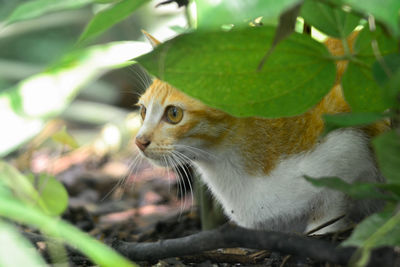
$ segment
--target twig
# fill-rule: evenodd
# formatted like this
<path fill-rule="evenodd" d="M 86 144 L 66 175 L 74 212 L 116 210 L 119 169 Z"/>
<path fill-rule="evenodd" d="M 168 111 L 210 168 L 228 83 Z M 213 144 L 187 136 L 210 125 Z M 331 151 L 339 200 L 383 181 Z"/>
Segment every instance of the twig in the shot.
<path fill-rule="evenodd" d="M 200 233 L 181 238 L 165 240 L 152 243 L 128 243 L 120 241 L 114 241 L 112 247 L 130 259 L 140 261 L 148 261 L 172 257 L 176 257 L 194 254 L 201 252 L 222 248 L 245 247 L 245 248 L 273 250 L 292 255 L 306 256 L 321 261 L 327 261 L 340 264 L 346 264 L 355 250 L 354 248 L 336 248 L 336 245 L 325 241 L 315 239 L 291 234 L 277 232 L 253 230 L 237 227 L 233 227 L 228 225 L 213 230 L 200 232 Z"/>
<path fill-rule="evenodd" d="M 291 257 L 291 255 L 286 255 L 282 261 L 279 267 L 284 267 L 284 266 L 288 261 Z"/>
<path fill-rule="evenodd" d="M 352 247 L 337 248 L 335 244 L 325 241 L 309 237 L 304 237 L 292 234 L 268 231 L 253 230 L 229 225 L 225 225 L 217 229 L 202 232 L 189 236 L 175 239 L 163 240 L 151 243 L 129 243 L 117 240 L 113 242 L 112 247 L 124 255 L 132 260 L 139 261 L 152 261 L 166 258 L 193 255 L 206 251 L 214 250 L 220 248 L 230 248 L 239 247 L 255 249 L 262 249 L 280 252 L 284 254 L 311 258 L 317 261 L 328 262 L 344 265 L 348 263 L 356 249 Z M 398 253 L 392 248 L 381 248 L 373 250 L 368 266 L 396 266 L 400 261 L 400 253 Z M 60 242 L 60 240 L 30 233 L 24 233 L 24 236 L 34 243 L 39 242 Z M 77 261 L 88 260 L 75 250 L 67 245 L 68 256 L 73 262 Z"/>
<path fill-rule="evenodd" d="M 304 237 L 292 234 L 268 231 L 251 230 L 240 227 L 233 227 L 228 224 L 217 229 L 202 232 L 189 236 L 175 239 L 163 240 L 151 243 L 129 243 L 117 240 L 113 242 L 112 247 L 130 259 L 136 261 L 151 261 L 173 257 L 179 257 L 197 254 L 204 251 L 208 251 L 220 248 L 232 248 L 237 247 L 277 251 L 286 254 L 311 258 L 317 261 L 328 262 L 339 264 L 346 265 L 349 261 L 356 249 L 352 247 L 337 248 L 336 245 L 329 242 L 308 237 Z M 400 260 L 400 255 L 390 248 L 384 248 L 373 251 L 370 259 L 369 266 L 394 266 L 393 263 Z"/>

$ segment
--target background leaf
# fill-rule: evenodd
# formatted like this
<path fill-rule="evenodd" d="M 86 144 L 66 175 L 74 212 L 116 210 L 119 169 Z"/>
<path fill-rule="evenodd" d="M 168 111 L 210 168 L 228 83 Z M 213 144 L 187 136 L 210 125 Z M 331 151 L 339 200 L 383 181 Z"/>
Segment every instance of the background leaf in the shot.
<path fill-rule="evenodd" d="M 400 212 L 394 213 L 392 208 L 386 208 L 386 210 L 380 213 L 374 214 L 370 216 L 360 223 L 353 232 L 349 239 L 348 239 L 341 244 L 343 246 L 357 246 L 361 248 L 356 252 L 357 257 L 355 258 L 360 264 L 356 266 L 362 266 L 362 264 L 368 262 L 370 250 L 373 248 L 384 246 L 396 246 L 400 245 Z"/>
<path fill-rule="evenodd" d="M 395 53 L 397 54 L 392 54 L 384 56 L 381 61 L 375 61 L 372 66 L 373 75 L 376 81 L 380 86 L 384 87 L 389 80 L 399 71 L 400 71 L 400 53 Z"/>
<path fill-rule="evenodd" d="M 396 0 L 365 0 L 361 1 L 357 0 L 342 0 L 343 3 L 349 5 L 353 8 L 360 11 L 364 12 L 368 14 L 372 14 L 378 20 L 386 24 L 393 33 L 398 36 L 400 35 L 400 25 L 399 21 L 400 13 L 400 1 Z"/>
<path fill-rule="evenodd" d="M 385 90 L 376 83 L 371 71 L 373 63 L 376 61 L 376 56 L 372 48 L 371 44 L 375 39 L 379 48 L 380 55 L 384 56 L 398 52 L 397 51 L 397 44 L 395 40 L 388 38 L 380 28 L 377 28 L 375 32 L 371 32 L 366 26 L 359 34 L 356 40 L 354 47 L 355 60 L 351 60 L 348 64 L 347 69 L 342 78 L 344 96 L 354 112 L 378 112 L 383 111 L 395 105 L 395 99 L 392 98 L 390 92 Z"/>
<path fill-rule="evenodd" d="M 93 38 L 97 36 L 111 27 L 117 23 L 123 20 L 129 16 L 139 7 L 143 4 L 149 0 L 123 0 L 119 2 L 104 10 L 99 12 L 89 23 L 79 38 L 78 43 L 80 43 L 86 40 Z"/>
<path fill-rule="evenodd" d="M 362 126 L 370 124 L 378 121 L 383 119 L 389 115 L 376 112 L 370 112 L 368 113 L 345 113 L 330 115 L 332 114 L 328 114 L 322 115 L 325 123 L 324 135 L 328 133 L 339 128 L 345 127 Z"/>
<path fill-rule="evenodd" d="M 355 15 L 351 13 L 345 12 L 339 8 L 335 8 L 323 2 L 315 0 L 306 0 L 302 6 L 300 15 L 304 18 L 305 22 L 321 31 L 330 36 L 338 38 L 344 38 L 352 32 L 354 28 L 358 25 L 360 18 Z"/>
<path fill-rule="evenodd" d="M 187 94 L 196 98 L 211 106 L 218 108 L 237 116 L 254 116 L 277 117 L 297 115 L 306 111 L 318 102 L 332 87 L 335 77 L 335 66 L 329 59 L 329 54 L 324 45 L 305 35 L 294 33 L 278 45 L 260 72 L 256 70 L 262 56 L 274 38 L 275 28 L 271 27 L 251 27 L 243 29 L 233 30 L 226 32 L 198 32 L 182 35 L 159 46 L 152 52 L 137 59 L 149 72 L 176 87 Z"/>
<path fill-rule="evenodd" d="M 76 140 L 66 131 L 66 127 L 64 126 L 61 130 L 52 135 L 52 139 L 57 142 L 64 145 L 68 146 L 70 148 L 75 149 L 79 147 L 79 146 Z"/>
<path fill-rule="evenodd" d="M 400 137 L 398 133 L 394 130 L 392 130 L 376 137 L 373 141 L 373 146 L 377 156 L 378 164 L 385 178 L 390 182 L 396 184 L 400 184 Z"/>
<path fill-rule="evenodd" d="M 398 196 L 400 196 L 400 184 L 388 183 L 381 183 L 383 184 L 378 184 L 376 185 L 377 187 L 387 191 L 389 191 L 397 195 Z"/>
<path fill-rule="evenodd" d="M 400 200 L 400 198 L 396 196 L 392 196 L 381 192 L 377 189 L 377 185 L 373 183 L 355 182 L 351 184 L 346 182 L 339 178 L 335 177 L 313 178 L 309 177 L 305 177 L 306 180 L 311 183 L 315 186 L 320 187 L 326 187 L 343 192 L 354 198 L 359 199 L 363 199 L 367 198 L 374 199 L 382 199 L 396 201 Z"/>
<path fill-rule="evenodd" d="M 33 0 L 20 5 L 10 14 L 6 21 L 7 25 L 18 21 L 30 19 L 34 18 L 39 17 L 44 14 L 47 13 L 66 10 L 71 9 L 77 9 L 94 2 L 94 0 L 61 0 L 63 1 L 57 0 Z"/>
<path fill-rule="evenodd" d="M 209 0 L 195 0 L 197 13 L 197 25 L 198 29 L 221 29 L 221 25 L 228 24 L 233 24 L 236 26 L 248 25 L 250 21 L 258 17 L 262 16 L 264 20 L 273 19 L 277 19 L 281 13 L 301 2 L 301 0 L 283 0 L 279 1 L 269 0 L 223 0 L 219 1 Z"/>
<path fill-rule="evenodd" d="M 14 198 L 16 198 L 20 201 L 30 206 L 30 208 L 36 204 L 42 211 L 48 212 L 46 206 L 43 202 L 38 193 L 32 184 L 27 177 L 22 174 L 15 168 L 11 165 L 3 161 L 0 161 L 0 179 L 1 181 L 0 186 L 3 186 L 9 189 L 12 193 Z M 1 194 L 0 197 L 5 197 L 9 194 Z"/>
<path fill-rule="evenodd" d="M 45 174 L 42 174 L 37 177 L 33 176 L 34 175 L 29 176 L 29 180 L 39 193 L 40 198 L 46 206 L 46 210 L 49 215 L 59 215 L 64 212 L 68 205 L 68 194 L 63 184 L 59 181 L 53 176 Z"/>

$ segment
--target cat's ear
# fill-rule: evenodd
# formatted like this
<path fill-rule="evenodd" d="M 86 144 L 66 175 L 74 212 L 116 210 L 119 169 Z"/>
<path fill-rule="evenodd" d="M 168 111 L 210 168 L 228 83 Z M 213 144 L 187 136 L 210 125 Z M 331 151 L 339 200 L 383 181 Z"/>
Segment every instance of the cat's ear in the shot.
<path fill-rule="evenodd" d="M 141 30 L 143 34 L 144 34 L 146 38 L 150 43 L 153 47 L 154 48 L 158 46 L 158 45 L 162 43 L 154 37 L 144 30 Z"/>

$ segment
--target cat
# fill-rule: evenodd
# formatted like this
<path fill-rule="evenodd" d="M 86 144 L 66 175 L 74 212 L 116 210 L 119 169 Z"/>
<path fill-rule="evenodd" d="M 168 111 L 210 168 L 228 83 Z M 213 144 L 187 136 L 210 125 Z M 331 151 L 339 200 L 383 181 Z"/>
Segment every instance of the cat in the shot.
<path fill-rule="evenodd" d="M 345 214 L 346 217 L 316 232 L 318 234 L 335 231 L 348 226 L 354 220 L 358 220 L 376 210 L 380 206 L 371 201 L 354 201 L 341 192 L 315 187 L 304 179 L 304 175 L 312 177 L 339 177 L 348 182 L 361 181 L 382 182 L 383 178 L 377 169 L 369 143 L 370 138 L 387 129 L 386 123 L 378 123 L 360 128 L 348 128 L 336 130 L 323 137 L 324 124 L 321 115 L 349 112 L 350 108 L 344 99 L 340 83 L 341 76 L 346 66 L 346 61 L 337 62 L 337 79 L 331 91 L 314 107 L 299 116 L 272 119 L 255 117 L 237 118 L 217 109 L 210 107 L 195 99 L 190 97 L 163 81 L 156 79 L 140 98 L 138 103 L 142 120 L 142 125 L 137 134 L 135 142 L 141 154 L 156 165 L 167 166 L 191 163 L 215 197 L 221 204 L 226 215 L 239 225 L 248 228 L 305 233 L 326 222 Z M 340 40 L 330 39 L 325 43 L 332 54 L 339 55 L 343 53 L 343 48 Z M 355 34 L 349 37 L 350 46 L 354 41 Z"/>

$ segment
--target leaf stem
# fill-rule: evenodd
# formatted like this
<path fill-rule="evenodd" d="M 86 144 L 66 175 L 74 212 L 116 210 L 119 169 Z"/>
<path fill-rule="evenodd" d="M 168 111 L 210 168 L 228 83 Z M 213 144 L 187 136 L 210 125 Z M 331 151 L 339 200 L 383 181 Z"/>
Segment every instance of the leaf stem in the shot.
<path fill-rule="evenodd" d="M 334 56 L 328 56 L 328 59 L 335 61 L 347 60 L 352 62 L 362 67 L 370 68 L 370 66 L 368 64 L 357 58 L 353 55 L 349 54 L 351 55 Z"/>

